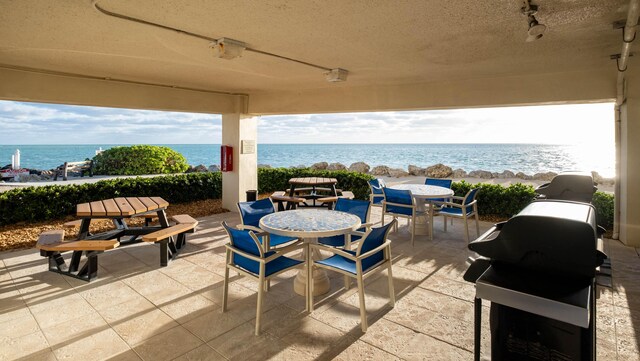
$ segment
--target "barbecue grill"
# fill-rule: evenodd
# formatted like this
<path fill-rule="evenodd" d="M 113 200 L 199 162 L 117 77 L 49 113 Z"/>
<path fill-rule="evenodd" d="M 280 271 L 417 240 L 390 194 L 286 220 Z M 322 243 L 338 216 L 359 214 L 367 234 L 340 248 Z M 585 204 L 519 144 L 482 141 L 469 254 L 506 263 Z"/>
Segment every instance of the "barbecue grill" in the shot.
<path fill-rule="evenodd" d="M 481 299 L 491 300 L 490 320 L 492 337 L 491 350 L 492 360 L 595 360 L 595 284 L 596 268 L 602 264 L 605 258 L 600 228 L 596 224 L 595 208 L 589 203 L 555 200 L 539 200 L 528 205 L 517 215 L 506 222 L 497 224 L 477 239 L 469 244 L 469 248 L 483 257 L 474 261 L 465 274 L 465 280 L 476 283 L 475 315 L 476 359 L 480 356 Z"/>
<path fill-rule="evenodd" d="M 581 202 L 590 203 L 597 188 L 590 173 L 586 172 L 564 172 L 555 176 L 550 183 L 546 183 L 538 186 L 535 190 L 540 199 L 546 199 L 569 200 Z"/>

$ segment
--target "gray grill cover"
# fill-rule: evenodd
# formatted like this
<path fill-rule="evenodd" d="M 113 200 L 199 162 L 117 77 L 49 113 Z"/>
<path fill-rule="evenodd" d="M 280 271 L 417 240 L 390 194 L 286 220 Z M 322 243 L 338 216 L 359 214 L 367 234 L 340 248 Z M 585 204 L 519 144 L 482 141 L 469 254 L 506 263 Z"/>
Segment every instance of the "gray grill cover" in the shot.
<path fill-rule="evenodd" d="M 554 177 L 550 183 L 543 184 L 536 188 L 535 192 L 547 199 L 569 200 L 573 201 L 590 203 L 597 188 L 594 184 L 593 178 L 591 174 L 586 172 L 563 172 Z"/>
<path fill-rule="evenodd" d="M 469 244 L 469 248 L 481 255 L 490 258 L 493 262 L 504 263 L 528 270 L 546 273 L 561 277 L 594 277 L 596 267 L 602 264 L 606 256 L 602 251 L 602 241 L 597 237 L 596 214 L 595 209 L 591 204 L 577 202 L 550 200 L 542 200 L 531 203 L 518 214 L 506 222 L 496 225 L 493 231 L 487 233 Z"/>

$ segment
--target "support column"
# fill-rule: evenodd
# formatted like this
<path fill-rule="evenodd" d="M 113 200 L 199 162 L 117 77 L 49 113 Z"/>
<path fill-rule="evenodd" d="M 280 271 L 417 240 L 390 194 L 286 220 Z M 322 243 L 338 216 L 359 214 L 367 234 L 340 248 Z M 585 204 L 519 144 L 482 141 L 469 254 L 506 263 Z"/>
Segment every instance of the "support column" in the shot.
<path fill-rule="evenodd" d="M 626 102 L 621 106 L 621 136 L 620 142 L 621 146 L 620 169 L 620 195 L 620 220 L 620 241 L 629 246 L 640 247 L 640 72 L 631 68 L 625 73 L 628 85 Z"/>
<path fill-rule="evenodd" d="M 233 172 L 222 172 L 222 207 L 231 211 L 237 212 L 236 202 L 246 201 L 246 190 L 257 190 L 257 121 L 258 117 L 245 114 L 233 113 L 222 115 L 222 145 L 228 145 L 233 147 Z M 242 141 L 253 142 L 254 146 L 252 152 L 249 146 L 245 146 L 245 153 L 242 152 Z"/>

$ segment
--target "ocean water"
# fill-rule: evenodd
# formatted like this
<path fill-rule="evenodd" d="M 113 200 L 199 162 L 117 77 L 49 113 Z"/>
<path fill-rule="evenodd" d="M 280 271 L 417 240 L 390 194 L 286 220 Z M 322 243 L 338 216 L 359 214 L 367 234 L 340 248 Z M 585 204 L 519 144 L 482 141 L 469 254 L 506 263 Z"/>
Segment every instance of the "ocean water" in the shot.
<path fill-rule="evenodd" d="M 371 166 L 382 165 L 406 169 L 410 164 L 424 167 L 439 163 L 468 171 L 477 170 L 485 170 L 493 172 L 508 170 L 530 174 L 551 171 L 556 172 L 572 170 L 596 171 L 606 177 L 614 176 L 615 152 L 613 146 L 592 145 L 502 144 L 258 144 L 258 164 L 270 164 L 274 167 L 285 167 L 302 165 L 309 166 L 317 162 L 325 161 L 330 163 L 338 162 L 347 166 L 358 161 L 363 161 Z M 0 166 L 11 163 L 11 155 L 19 148 L 21 152 L 21 164 L 22 168 L 41 169 L 51 169 L 67 161 L 78 161 L 93 157 L 98 148 L 107 149 L 117 145 L 103 144 L 94 145 L 0 145 Z M 205 164 L 203 165 L 220 164 L 220 144 L 171 144 L 167 146 L 183 154 L 191 165 Z"/>

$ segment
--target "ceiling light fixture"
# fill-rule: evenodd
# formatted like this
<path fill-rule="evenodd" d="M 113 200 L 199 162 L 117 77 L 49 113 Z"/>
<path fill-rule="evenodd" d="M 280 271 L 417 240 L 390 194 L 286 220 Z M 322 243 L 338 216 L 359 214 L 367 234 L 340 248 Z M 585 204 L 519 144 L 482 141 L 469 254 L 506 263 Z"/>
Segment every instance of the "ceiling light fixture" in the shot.
<path fill-rule="evenodd" d="M 241 57 L 243 52 L 246 48 L 246 43 L 227 38 L 220 38 L 210 43 L 210 46 L 212 49 L 215 57 L 225 59 L 232 59 L 236 58 Z"/>
<path fill-rule="evenodd" d="M 324 74 L 326 75 L 326 80 L 329 82 L 339 82 L 346 81 L 348 73 L 348 71 L 344 69 L 338 68 L 334 68 L 336 69 L 332 69 L 328 72 Z"/>
<path fill-rule="evenodd" d="M 539 6 L 530 4 L 530 0 L 524 0 L 524 5 L 521 9 L 523 15 L 527 16 L 529 29 L 528 27 L 526 42 L 531 42 L 537 40 L 541 38 L 545 32 L 547 28 L 545 24 L 540 24 L 534 16 L 537 12 Z"/>

